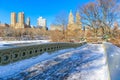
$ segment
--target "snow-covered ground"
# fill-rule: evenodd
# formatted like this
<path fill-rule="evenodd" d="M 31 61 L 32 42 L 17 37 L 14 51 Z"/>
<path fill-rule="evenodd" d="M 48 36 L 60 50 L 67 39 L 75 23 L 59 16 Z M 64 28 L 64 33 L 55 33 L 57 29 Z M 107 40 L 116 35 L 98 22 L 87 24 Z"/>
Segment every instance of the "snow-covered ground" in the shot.
<path fill-rule="evenodd" d="M 39 56 L 24 60 L 14 63 L 4 66 L 0 66 L 0 78 L 2 79 L 23 80 L 23 79 L 26 80 L 30 79 L 33 80 L 109 80 L 109 76 L 108 67 L 106 60 L 106 55 L 105 53 L 110 50 L 107 47 L 107 51 L 105 51 L 105 49 L 102 44 L 87 44 L 81 47 L 68 49 L 62 50 L 57 51 L 53 53 L 45 53 Z M 116 47 L 112 47 L 115 49 L 116 49 Z M 119 49 L 117 48 L 120 52 L 120 47 Z M 114 45 L 109 45 L 112 46 Z"/>

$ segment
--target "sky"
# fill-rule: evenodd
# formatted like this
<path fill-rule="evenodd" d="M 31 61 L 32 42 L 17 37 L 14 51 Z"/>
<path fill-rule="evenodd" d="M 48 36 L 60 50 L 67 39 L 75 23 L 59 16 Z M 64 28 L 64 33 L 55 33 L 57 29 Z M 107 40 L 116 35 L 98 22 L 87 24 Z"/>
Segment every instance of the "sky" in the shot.
<path fill-rule="evenodd" d="M 64 12 L 69 15 L 70 10 L 74 11 L 72 12 L 76 11 L 76 10 L 79 4 L 80 5 L 85 4 L 85 3 L 89 1 L 90 0 L 0 0 L 0 22 L 2 23 L 6 23 L 10 24 L 10 13 L 12 12 L 16 12 L 18 15 L 18 12 L 24 12 L 25 16 L 25 21 L 27 17 L 30 17 L 31 23 L 31 25 L 37 25 L 37 18 L 41 16 L 47 20 L 47 24 L 48 28 L 50 25 L 54 20 L 56 15 L 60 13 L 60 12 Z"/>

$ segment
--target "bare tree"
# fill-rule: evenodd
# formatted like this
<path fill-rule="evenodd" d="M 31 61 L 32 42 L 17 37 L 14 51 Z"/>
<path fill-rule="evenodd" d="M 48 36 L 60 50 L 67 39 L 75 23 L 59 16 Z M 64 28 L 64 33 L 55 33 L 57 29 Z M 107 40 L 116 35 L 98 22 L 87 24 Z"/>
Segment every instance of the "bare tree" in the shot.
<path fill-rule="evenodd" d="M 98 32 L 97 30 L 100 28 L 102 28 L 103 34 L 109 34 L 110 32 L 111 27 L 112 27 L 114 22 L 119 20 L 120 16 L 120 11 L 119 2 L 116 0 L 95 0 L 92 2 L 90 2 L 80 7 L 80 11 L 81 15 L 80 13 L 81 17 L 81 20 L 84 26 L 88 26 L 92 28 L 91 29 L 94 31 L 95 35 L 96 36 Z"/>
<path fill-rule="evenodd" d="M 57 25 L 61 25 L 63 28 L 63 34 L 67 26 L 68 21 L 67 17 L 68 19 L 66 12 L 62 11 L 64 12 L 60 12 L 57 16 L 56 14 L 55 19 L 53 23 L 53 24 Z"/>

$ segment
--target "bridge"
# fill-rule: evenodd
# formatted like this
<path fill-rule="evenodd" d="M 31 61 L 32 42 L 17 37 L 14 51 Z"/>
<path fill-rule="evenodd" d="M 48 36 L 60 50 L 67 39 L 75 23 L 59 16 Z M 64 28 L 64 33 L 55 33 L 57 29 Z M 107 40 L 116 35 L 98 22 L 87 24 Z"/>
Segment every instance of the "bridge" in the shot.
<path fill-rule="evenodd" d="M 49 53 L 59 50 L 63 49 L 72 48 L 78 47 L 83 45 L 87 43 L 86 42 L 80 43 L 45 43 L 33 42 L 31 43 L 19 43 L 5 44 L 1 47 L 0 48 L 0 65 L 4 65 L 18 61 L 25 59 L 27 59 L 41 54 L 45 52 L 49 52 Z"/>
<path fill-rule="evenodd" d="M 14 43 L 8 44 L 10 43 L 5 44 L 1 47 L 0 48 L 0 66 L 7 65 L 7 64 L 16 62 L 22 60 L 27 59 L 43 54 L 45 52 L 52 53 L 52 52 L 64 49 L 73 48 L 79 47 L 86 44 L 86 42 L 78 43 L 41 43 L 38 41 L 35 41 L 31 42 Z M 119 76 L 120 72 L 119 68 L 120 64 L 119 66 L 119 61 L 120 57 L 118 56 L 120 52 L 119 48 L 118 48 L 115 46 L 111 44 L 105 43 L 100 43 L 100 44 L 104 45 L 102 46 L 100 52 L 103 48 L 104 50 L 101 52 L 106 55 L 103 56 L 106 58 L 106 59 L 108 67 L 108 71 L 105 72 L 108 72 L 109 76 L 109 80 L 118 80 L 120 79 Z M 96 51 L 97 49 L 97 45 L 96 47 L 93 45 L 89 45 L 88 49 L 90 47 L 94 47 Z M 114 53 L 116 53 L 111 55 L 112 51 Z M 81 56 L 84 52 L 82 53 L 81 51 Z M 94 44 L 96 44 L 95 42 Z M 100 46 L 99 44 L 98 46 Z M 40 75 L 39 76 L 40 78 Z"/>

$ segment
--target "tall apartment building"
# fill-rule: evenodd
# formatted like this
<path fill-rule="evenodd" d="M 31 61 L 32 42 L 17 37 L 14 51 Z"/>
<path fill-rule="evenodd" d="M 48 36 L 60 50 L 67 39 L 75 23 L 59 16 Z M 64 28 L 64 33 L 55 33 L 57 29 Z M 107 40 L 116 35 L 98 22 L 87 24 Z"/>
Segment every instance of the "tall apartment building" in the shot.
<path fill-rule="evenodd" d="M 76 13 L 76 22 L 74 21 L 74 17 L 72 11 L 70 11 L 68 21 L 68 25 L 67 29 L 72 30 L 77 30 L 82 29 L 81 17 L 80 16 L 78 10 Z"/>
<path fill-rule="evenodd" d="M 27 20 L 26 24 L 28 25 L 26 26 L 30 26 L 30 18 L 28 16 Z"/>
<path fill-rule="evenodd" d="M 74 24 L 74 17 L 72 13 L 72 11 L 70 11 L 69 16 L 68 23 L 69 25 Z"/>
<path fill-rule="evenodd" d="M 22 26 L 23 25 L 25 21 L 24 20 L 24 12 L 20 12 L 19 14 L 18 12 L 18 23 Z"/>
<path fill-rule="evenodd" d="M 12 12 L 11 15 L 11 27 L 16 28 L 25 28 L 30 27 L 30 18 L 29 21 L 28 19 L 29 25 L 25 24 L 25 19 L 24 12 L 19 12 L 18 15 L 18 20 L 17 22 L 17 17 L 15 12 Z"/>
<path fill-rule="evenodd" d="M 14 27 L 15 27 L 17 22 L 16 14 L 17 13 L 13 12 L 11 14 L 11 26 Z"/>
<path fill-rule="evenodd" d="M 47 23 L 46 24 L 46 19 L 45 19 L 41 17 L 40 17 L 37 19 L 38 23 L 37 21 L 37 26 L 41 28 L 46 29 Z"/>
<path fill-rule="evenodd" d="M 63 31 L 63 28 L 65 28 L 61 25 L 51 25 L 50 28 L 51 31 L 58 30 L 59 31 Z"/>

